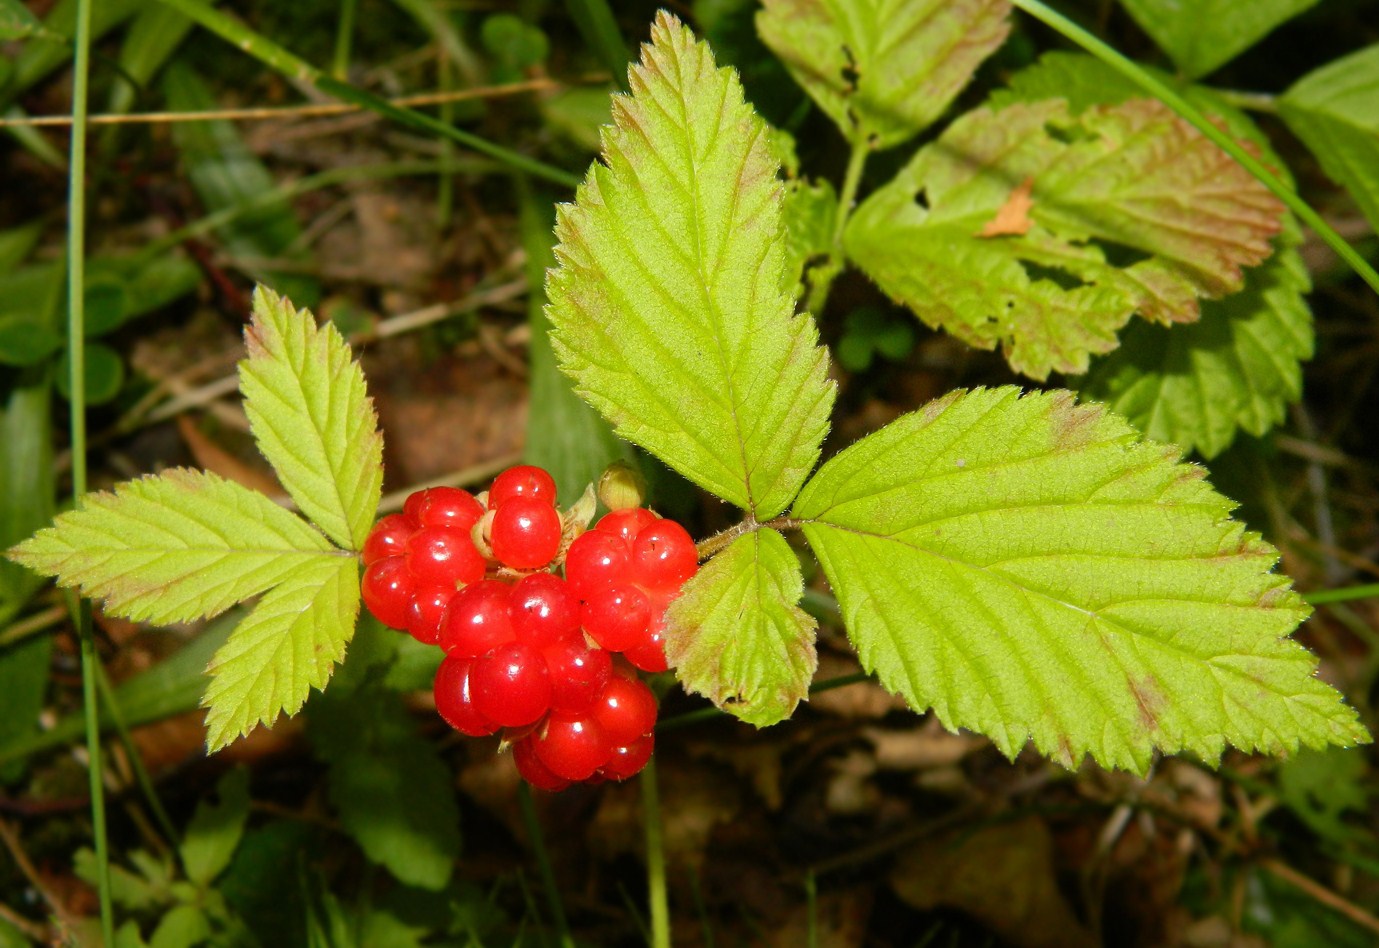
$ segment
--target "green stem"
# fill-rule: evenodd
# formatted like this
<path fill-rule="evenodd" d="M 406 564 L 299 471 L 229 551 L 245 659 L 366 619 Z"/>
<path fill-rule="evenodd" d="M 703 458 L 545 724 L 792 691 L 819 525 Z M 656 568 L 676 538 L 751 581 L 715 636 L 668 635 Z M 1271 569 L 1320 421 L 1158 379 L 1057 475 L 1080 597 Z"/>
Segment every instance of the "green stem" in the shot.
<path fill-rule="evenodd" d="M 611 9 L 606 0 L 567 0 L 565 7 L 585 40 L 610 71 L 614 80 L 624 92 L 629 91 L 627 72 L 629 57 L 627 46 L 619 30 Z"/>
<path fill-rule="evenodd" d="M 646 844 L 648 893 L 651 921 L 651 948 L 670 948 L 671 943 L 666 876 L 666 869 L 655 759 L 647 763 L 639 777 L 642 798 Z"/>
<path fill-rule="evenodd" d="M 78 0 L 74 38 L 75 53 L 72 110 L 73 118 L 69 170 L 68 271 L 68 328 L 70 428 L 73 490 L 79 510 L 87 487 L 84 361 L 84 234 L 86 219 L 85 187 L 92 0 Z M 96 688 L 99 661 L 91 621 L 90 603 L 83 600 L 76 610 L 77 629 L 80 645 L 89 781 L 102 934 L 106 945 L 114 945 L 114 920 L 111 894 L 98 702 Z"/>
<path fill-rule="evenodd" d="M 1049 26 L 1129 79 L 1170 108 L 1233 158 L 1282 201 L 1326 242 L 1375 292 L 1379 293 L 1379 273 L 1342 237 L 1290 187 L 1271 172 L 1268 168 L 1169 86 L 1084 29 L 1038 0 L 1012 0 L 1015 6 Z"/>
<path fill-rule="evenodd" d="M 656 726 L 656 732 L 661 732 L 720 717 L 727 713 L 716 707 L 706 707 L 676 715 L 659 721 Z M 867 681 L 871 676 L 863 671 L 829 679 L 811 684 L 809 691 L 811 695 Z"/>
<path fill-rule="evenodd" d="M 343 101 L 351 102 L 405 125 L 449 139 L 488 156 L 513 169 L 571 188 L 577 186 L 580 180 L 576 175 L 495 144 L 416 110 L 395 105 L 367 91 L 327 75 L 282 47 L 250 29 L 238 20 L 197 0 L 158 0 L 178 10 L 198 24 L 289 78 L 312 85 L 320 91 Z"/>
<path fill-rule="evenodd" d="M 518 797 L 524 823 L 534 850 L 550 910 L 556 925 L 562 948 L 574 948 L 574 941 L 570 931 L 536 811 L 530 786 L 524 781 L 518 783 Z"/>
<path fill-rule="evenodd" d="M 1367 584 L 1329 590 L 1314 591 L 1303 595 L 1303 599 L 1313 606 L 1344 602 L 1360 599 L 1379 597 L 1379 584 Z"/>
<path fill-rule="evenodd" d="M 181 855 L 178 833 L 159 797 L 151 777 L 128 728 L 109 680 L 99 663 L 96 667 L 97 686 L 108 717 L 114 727 L 128 758 L 137 783 L 155 820 L 170 846 L 176 854 L 180 865 Z"/>
<path fill-rule="evenodd" d="M 347 79 L 357 10 L 359 0 L 341 0 L 340 11 L 335 44 L 332 71 L 333 76 L 342 81 Z"/>
<path fill-rule="evenodd" d="M 829 260 L 815 270 L 818 282 L 812 286 L 807 303 L 807 311 L 817 316 L 823 311 L 834 280 L 844 267 L 845 261 L 843 238 L 862 178 L 867 158 L 871 150 L 865 136 L 860 135 L 852 142 L 850 156 L 839 198 L 837 216 L 829 250 Z"/>

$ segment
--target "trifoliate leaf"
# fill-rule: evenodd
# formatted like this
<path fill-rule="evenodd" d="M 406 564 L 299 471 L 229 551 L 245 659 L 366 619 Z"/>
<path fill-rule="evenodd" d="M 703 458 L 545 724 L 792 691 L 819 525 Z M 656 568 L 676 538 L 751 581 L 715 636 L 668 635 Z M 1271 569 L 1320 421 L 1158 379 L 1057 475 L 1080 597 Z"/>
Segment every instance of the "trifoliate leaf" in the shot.
<path fill-rule="evenodd" d="M 1349 191 L 1373 228 L 1379 231 L 1379 44 L 1374 44 L 1348 56 L 1335 60 L 1305 76 L 1278 99 L 1279 112 L 1289 127 L 1308 147 L 1317 158 L 1326 174 Z"/>
<path fill-rule="evenodd" d="M 342 561 L 353 568 L 355 560 L 334 549 L 318 531 L 265 496 L 209 473 L 174 468 L 162 474 L 120 484 L 114 491 L 86 494 L 83 508 L 59 515 L 53 524 L 9 551 L 10 558 L 94 599 L 104 599 L 106 611 L 136 620 L 168 623 L 211 617 L 280 583 L 309 575 L 323 563 L 333 569 Z"/>
<path fill-rule="evenodd" d="M 360 366 L 351 359 L 351 350 L 333 326 L 317 327 L 309 310 L 298 311 L 286 300 L 261 285 L 253 295 L 253 320 L 244 333 L 248 356 L 239 366 L 240 382 L 251 427 L 260 449 L 299 508 L 342 548 L 358 551 L 369 533 L 382 492 L 382 440 Z"/>
<path fill-rule="evenodd" d="M 779 533 L 765 528 L 743 535 L 708 562 L 667 610 L 665 640 L 667 659 L 685 688 L 704 695 L 722 709 L 760 728 L 790 717 L 799 701 L 804 700 L 817 667 L 814 619 L 796 606 L 804 590 L 799 560 Z"/>
<path fill-rule="evenodd" d="M 824 464 L 792 508 L 830 580 L 862 664 L 917 709 L 932 708 L 943 724 L 985 733 L 1008 756 L 1027 742 L 1070 768 L 1089 753 L 1105 766 L 1145 771 L 1155 749 L 1218 758 L 1226 744 L 1272 753 L 1370 740 L 1352 708 L 1315 676 L 1316 659 L 1287 636 L 1309 612 L 1285 577 L 1271 572 L 1278 551 L 1228 517 L 1232 504 L 1205 483 L 1203 469 L 1180 462 L 1176 448 L 1141 440 L 1123 420 L 1095 405 L 1078 406 L 1067 391 L 1025 395 L 1010 387 L 953 393 L 867 437 Z"/>
<path fill-rule="evenodd" d="M 214 752 L 261 723 L 271 725 L 281 711 L 294 715 L 306 699 L 311 688 L 323 688 L 353 633 L 360 597 L 358 562 L 354 557 L 337 556 L 310 562 L 280 586 L 265 594 L 212 659 L 207 671 L 213 676 L 204 698 L 209 749 Z"/>
<path fill-rule="evenodd" d="M 745 102 L 733 72 L 716 68 L 710 51 L 670 14 L 659 15 L 640 63 L 629 71 L 632 94 L 615 99 L 614 126 L 604 129 L 604 163 L 594 164 L 573 205 L 560 206 L 557 224 L 559 266 L 547 278 L 553 344 L 563 370 L 574 378 L 581 395 L 616 425 L 617 434 L 648 449 L 687 478 L 763 519 L 786 507 L 817 460 L 835 390 L 826 377 L 827 357 L 811 319 L 794 315 L 781 220 L 781 186 L 762 122 Z"/>
<path fill-rule="evenodd" d="M 1204 301 L 1198 323 L 1168 328 L 1135 321 L 1122 334 L 1120 348 L 1094 363 L 1079 390 L 1122 414 L 1148 438 L 1170 442 L 1212 458 L 1227 448 L 1239 430 L 1260 436 L 1284 419 L 1288 406 L 1301 396 L 1301 362 L 1313 354 L 1312 315 L 1305 296 L 1312 286 L 1304 262 L 1293 246 L 1296 238 L 1262 265 L 1247 273 L 1245 289 L 1220 301 Z"/>
<path fill-rule="evenodd" d="M 952 125 L 937 142 L 923 148 L 892 182 L 874 193 L 850 220 L 844 237 L 848 256 L 893 297 L 911 307 L 921 319 L 983 349 L 1002 345 L 1013 368 L 1041 380 L 1051 371 L 1084 372 L 1090 355 L 1115 348 L 1117 330 L 1136 312 L 1154 322 L 1189 322 L 1199 318 L 1198 296 L 1218 297 L 1240 289 L 1243 267 L 1255 265 L 1270 254 L 1269 238 L 1279 230 L 1283 206 L 1227 155 L 1159 103 L 1145 99 L 1089 108 L 1074 117 L 1064 101 L 1055 100 L 973 111 Z M 1028 188 L 1030 226 L 1024 235 L 980 236 L 1019 191 Z"/>
<path fill-rule="evenodd" d="M 785 63 L 791 74 L 852 142 L 869 142 L 875 148 L 887 148 L 908 139 L 937 119 L 973 76 L 979 64 L 1000 46 L 1010 30 L 1008 0 L 767 0 L 757 18 L 758 31 L 766 45 Z"/>
<path fill-rule="evenodd" d="M 1196 0 L 1192 3 L 1184 3 L 1180 0 L 1122 0 L 1122 4 L 1133 19 L 1166 51 L 1184 75 L 1195 78 L 1212 72 L 1255 44 L 1279 25 L 1316 4 L 1319 0 L 1252 0 L 1244 4 L 1235 0 Z"/>

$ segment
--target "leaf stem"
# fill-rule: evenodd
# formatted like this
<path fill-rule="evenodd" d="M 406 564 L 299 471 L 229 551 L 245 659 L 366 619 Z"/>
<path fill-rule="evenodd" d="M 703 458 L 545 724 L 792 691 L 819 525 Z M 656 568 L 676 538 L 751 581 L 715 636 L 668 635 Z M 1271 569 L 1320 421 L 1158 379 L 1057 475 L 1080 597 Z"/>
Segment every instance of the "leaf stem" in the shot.
<path fill-rule="evenodd" d="M 572 189 L 579 184 L 581 178 L 569 172 L 495 144 L 416 110 L 399 106 L 356 86 L 328 75 L 245 25 L 235 18 L 197 0 L 158 0 L 179 11 L 201 26 L 289 78 L 310 84 L 320 91 L 345 101 L 354 103 L 400 123 L 456 142 L 495 159 L 508 167 Z"/>
<path fill-rule="evenodd" d="M 1345 602 L 1359 599 L 1379 597 L 1379 584 L 1367 584 L 1327 590 L 1316 591 L 1304 594 L 1302 598 L 1309 604 L 1314 606 Z"/>
<path fill-rule="evenodd" d="M 84 333 L 84 288 L 86 203 L 85 192 L 88 100 L 91 34 L 92 0 L 78 0 L 74 37 L 73 121 L 69 165 L 68 238 L 68 341 L 70 424 L 73 492 L 77 509 L 81 509 L 87 488 Z M 91 621 L 90 602 L 80 600 L 75 611 L 80 648 L 92 823 L 97 865 L 97 876 L 102 934 L 106 945 L 114 945 L 114 924 L 105 811 L 97 680 L 99 663 Z"/>
<path fill-rule="evenodd" d="M 817 316 L 822 313 L 834 281 L 845 265 L 845 256 L 843 250 L 843 238 L 871 149 L 865 137 L 861 136 L 851 142 L 851 152 L 839 198 L 838 209 L 827 262 L 815 269 L 819 281 L 811 287 L 806 307 L 807 311 Z"/>
<path fill-rule="evenodd" d="M 570 931 L 539 821 L 536 812 L 530 786 L 524 780 L 518 783 L 518 796 L 523 820 L 537 860 L 538 868 L 558 933 L 562 948 L 574 948 L 574 941 Z"/>
<path fill-rule="evenodd" d="M 1138 85 L 1170 108 L 1233 158 L 1284 203 L 1321 237 L 1375 292 L 1379 294 L 1379 273 L 1305 201 L 1290 187 L 1174 90 L 1104 42 L 1038 0 L 1012 0 L 1015 6 L 1049 26 Z"/>
<path fill-rule="evenodd" d="M 665 860 L 655 760 L 652 758 L 642 771 L 639 778 L 642 798 L 647 854 L 648 896 L 651 920 L 651 948 L 670 948 L 671 943 L 670 932 Z"/>

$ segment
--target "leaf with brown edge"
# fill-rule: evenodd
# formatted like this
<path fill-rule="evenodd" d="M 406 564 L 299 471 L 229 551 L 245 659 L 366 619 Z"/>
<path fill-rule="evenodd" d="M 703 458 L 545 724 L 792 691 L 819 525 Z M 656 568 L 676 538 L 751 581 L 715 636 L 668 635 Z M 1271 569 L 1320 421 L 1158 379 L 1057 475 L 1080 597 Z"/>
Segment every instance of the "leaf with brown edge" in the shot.
<path fill-rule="evenodd" d="M 779 532 L 764 527 L 740 537 L 708 562 L 667 610 L 665 637 L 666 658 L 687 690 L 705 695 L 722 709 L 755 726 L 764 727 L 790 717 L 799 701 L 805 699 L 818 662 L 814 641 L 817 623 L 797 606 L 804 590 L 799 560 Z"/>
<path fill-rule="evenodd" d="M 835 122 L 849 140 L 883 150 L 908 139 L 935 121 L 970 81 L 981 62 L 1001 45 L 1010 29 L 1008 0 L 767 0 L 757 16 L 757 28 L 763 40 L 817 104 Z"/>
<path fill-rule="evenodd" d="M 848 256 L 891 296 L 909 307 L 925 322 L 982 349 L 1002 346 L 1013 369 L 1040 380 L 1052 371 L 1085 372 L 1090 356 L 1115 349 L 1118 330 L 1136 313 L 1155 323 L 1192 322 L 1199 317 L 1199 298 L 1217 298 L 1242 288 L 1243 270 L 1266 259 L 1282 219 L 1283 205 L 1218 148 L 1156 101 L 1134 100 L 1111 106 L 1092 106 L 1073 116 L 1063 100 L 1046 100 L 970 112 L 917 154 L 892 182 L 871 195 L 851 218 L 844 237 Z M 1026 179 L 1032 180 L 1028 232 L 994 237 L 980 236 Z"/>

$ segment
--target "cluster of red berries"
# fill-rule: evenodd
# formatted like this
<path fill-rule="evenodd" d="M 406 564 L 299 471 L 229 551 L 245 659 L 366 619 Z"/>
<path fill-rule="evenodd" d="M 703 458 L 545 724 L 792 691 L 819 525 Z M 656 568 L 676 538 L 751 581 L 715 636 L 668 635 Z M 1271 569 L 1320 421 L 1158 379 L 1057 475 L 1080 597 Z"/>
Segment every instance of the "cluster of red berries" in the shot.
<path fill-rule="evenodd" d="M 401 513 L 381 518 L 364 545 L 363 599 L 378 620 L 446 651 L 434 687 L 437 710 L 452 727 L 469 736 L 487 736 L 503 728 L 521 776 L 538 788 L 558 791 L 573 782 L 628 778 L 642 769 L 652 753 L 657 706 L 653 692 L 636 676 L 636 669 L 653 672 L 667 668 L 662 639 L 665 608 L 698 568 L 694 543 L 682 526 L 641 507 L 614 510 L 582 534 L 555 507 L 555 485 L 548 472 L 523 465 L 501 473 L 487 494 L 476 497 L 456 488 L 431 488 L 410 495 Z"/>

